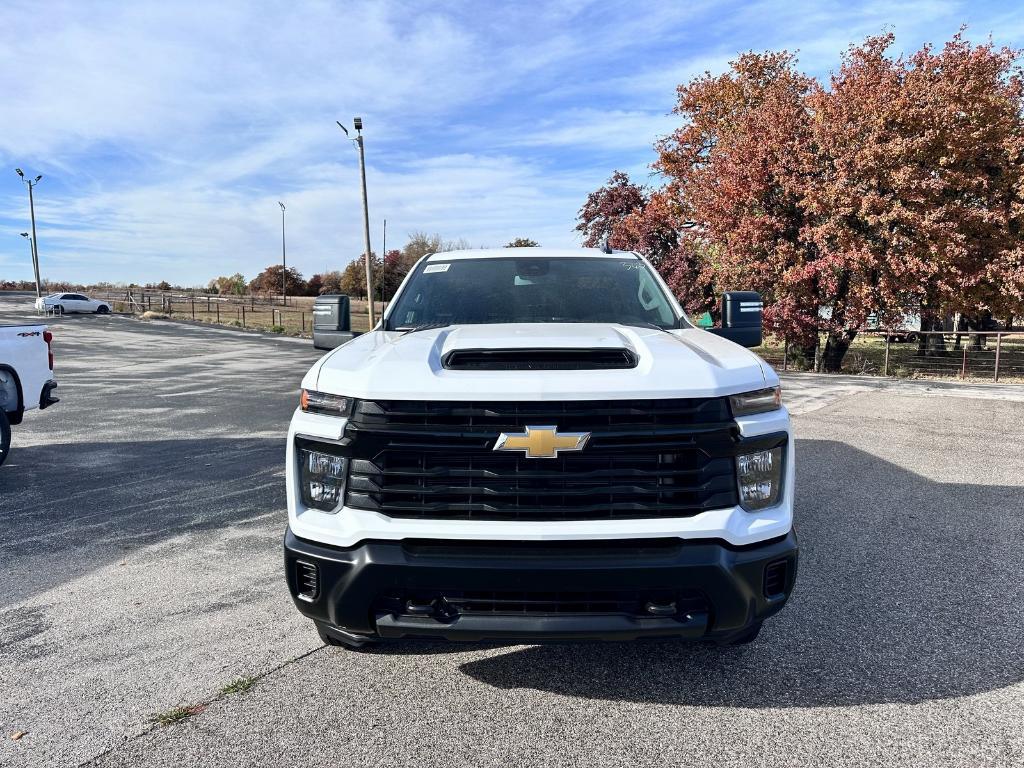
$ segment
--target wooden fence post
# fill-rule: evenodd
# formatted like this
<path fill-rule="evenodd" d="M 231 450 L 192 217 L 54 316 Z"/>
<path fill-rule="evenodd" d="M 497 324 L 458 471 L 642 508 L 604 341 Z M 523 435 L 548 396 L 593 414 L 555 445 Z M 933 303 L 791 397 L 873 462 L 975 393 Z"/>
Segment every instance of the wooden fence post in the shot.
<path fill-rule="evenodd" d="M 215 305 L 216 313 L 216 321 L 219 325 L 220 321 L 220 315 L 219 311 L 220 303 L 218 302 L 218 303 L 219 304 Z"/>
<path fill-rule="evenodd" d="M 883 376 L 888 376 L 889 361 L 890 345 L 890 340 L 891 336 L 886 332 L 885 339 L 885 350 L 884 359 Z"/>
<path fill-rule="evenodd" d="M 967 345 L 963 345 L 963 358 L 961 376 L 962 380 L 966 378 L 967 366 L 967 355 L 969 344 Z"/>
<path fill-rule="evenodd" d="M 241 307 L 242 325 L 243 328 L 247 327 L 246 326 L 246 315 L 245 313 L 246 309 L 243 304 Z"/>

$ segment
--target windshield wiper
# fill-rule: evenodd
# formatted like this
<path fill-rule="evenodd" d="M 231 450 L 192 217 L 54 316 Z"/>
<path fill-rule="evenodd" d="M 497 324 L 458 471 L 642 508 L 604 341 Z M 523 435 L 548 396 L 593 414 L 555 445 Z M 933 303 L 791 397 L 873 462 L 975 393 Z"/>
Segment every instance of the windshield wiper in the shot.
<path fill-rule="evenodd" d="M 393 331 L 410 333 L 419 331 L 446 327 L 452 324 L 449 322 L 433 322 L 416 325 L 395 327 Z"/>

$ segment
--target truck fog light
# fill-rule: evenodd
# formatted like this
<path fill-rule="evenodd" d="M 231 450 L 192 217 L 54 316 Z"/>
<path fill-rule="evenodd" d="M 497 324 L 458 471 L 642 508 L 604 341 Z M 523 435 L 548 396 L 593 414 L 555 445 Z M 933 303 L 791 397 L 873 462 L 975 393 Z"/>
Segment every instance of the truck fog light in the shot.
<path fill-rule="evenodd" d="M 739 495 L 741 506 L 748 511 L 759 510 L 776 504 L 780 496 L 781 486 L 781 476 L 783 447 L 769 449 L 740 455 L 736 457 Z"/>
<path fill-rule="evenodd" d="M 343 501 L 348 465 L 348 460 L 344 457 L 303 447 L 297 449 L 299 465 L 301 489 L 305 506 L 325 511 L 334 511 Z"/>

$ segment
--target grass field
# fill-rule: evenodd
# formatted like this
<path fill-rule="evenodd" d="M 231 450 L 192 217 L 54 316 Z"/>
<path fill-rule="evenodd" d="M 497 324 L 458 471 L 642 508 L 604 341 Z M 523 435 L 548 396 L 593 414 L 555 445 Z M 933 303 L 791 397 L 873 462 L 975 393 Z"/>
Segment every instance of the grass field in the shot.
<path fill-rule="evenodd" d="M 843 372 L 848 374 L 893 376 L 900 378 L 947 378 L 954 377 L 975 380 L 994 380 L 998 345 L 999 367 L 999 381 L 1009 382 L 1024 381 L 1024 333 L 1006 334 L 997 345 L 995 334 L 988 334 L 981 349 L 971 349 L 971 335 L 963 334 L 957 344 L 957 334 L 944 334 L 946 351 L 920 356 L 917 343 L 886 341 L 883 335 L 861 333 L 854 341 L 843 360 Z M 804 360 L 792 346 L 787 355 L 783 341 L 768 337 L 764 345 L 754 350 L 778 370 L 813 370 L 813 360 Z"/>

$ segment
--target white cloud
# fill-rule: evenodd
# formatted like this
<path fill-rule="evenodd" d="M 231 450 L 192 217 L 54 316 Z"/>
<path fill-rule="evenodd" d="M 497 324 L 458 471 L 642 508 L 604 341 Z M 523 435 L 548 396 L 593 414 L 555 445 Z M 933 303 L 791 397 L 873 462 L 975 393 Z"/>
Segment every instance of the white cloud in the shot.
<path fill-rule="evenodd" d="M 379 249 L 380 219 L 387 215 L 392 247 L 413 230 L 439 231 L 445 236 L 493 246 L 522 235 L 553 246 L 574 244 L 574 217 L 585 196 L 619 167 L 643 180 L 654 138 L 673 129 L 674 88 L 705 70 L 721 71 L 740 49 L 800 48 L 802 65 L 821 75 L 836 65 L 845 45 L 892 23 L 901 46 L 948 38 L 965 16 L 978 35 L 995 28 L 998 43 L 1019 43 L 1024 29 L 1004 12 L 986 14 L 963 3 L 915 0 L 892 4 L 821 3 L 804 0 L 751 4 L 578 1 L 530 4 L 329 2 L 253 3 L 248 0 L 94 3 L 65 0 L 6 0 L 0 7 L 0 163 L 46 174 L 36 202 L 43 273 L 55 278 L 199 282 L 236 270 L 250 276 L 279 257 L 279 198 L 288 204 L 289 259 L 307 273 L 342 265 L 363 249 L 356 155 L 333 122 L 360 114 L 366 119 L 373 244 Z M 0 175 L 0 277 L 28 277 L 25 194 L 13 172 Z"/>

